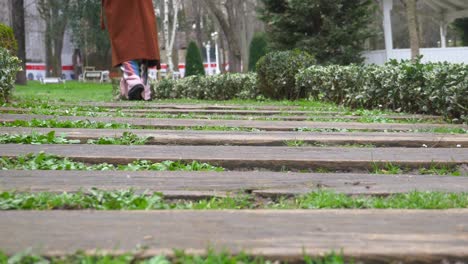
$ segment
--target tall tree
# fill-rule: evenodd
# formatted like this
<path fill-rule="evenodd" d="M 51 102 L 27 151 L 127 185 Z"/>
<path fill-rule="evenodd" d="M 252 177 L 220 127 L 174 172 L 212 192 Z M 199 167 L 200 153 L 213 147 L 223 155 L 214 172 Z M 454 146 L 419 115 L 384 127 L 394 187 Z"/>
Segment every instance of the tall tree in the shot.
<path fill-rule="evenodd" d="M 192 76 L 201 75 L 205 75 L 205 71 L 200 51 L 195 42 L 192 41 L 188 46 L 186 60 L 186 66 L 185 77 Z"/>
<path fill-rule="evenodd" d="M 231 72 L 241 72 L 241 63 L 242 59 L 240 39 L 239 22 L 237 15 L 241 12 L 238 8 L 243 7 L 243 0 L 228 0 L 222 5 L 219 0 L 203 0 L 206 6 L 210 11 L 216 19 L 223 33 L 227 40 L 228 47 L 229 61 L 229 68 Z"/>
<path fill-rule="evenodd" d="M 178 16 L 179 8 L 181 1 L 179 0 L 164 0 L 164 14 L 163 29 L 165 41 L 165 48 L 168 66 L 167 69 L 168 76 L 171 76 L 174 70 L 173 53 L 174 45 L 178 27 L 179 23 L 178 22 Z"/>
<path fill-rule="evenodd" d="M 250 45 L 249 58 L 249 71 L 256 71 L 256 65 L 259 60 L 265 55 L 267 54 L 267 50 L 268 46 L 267 39 L 266 35 L 263 33 L 257 33 L 253 38 Z"/>
<path fill-rule="evenodd" d="M 266 29 L 270 38 L 271 48 L 275 50 L 302 49 L 314 55 L 320 64 L 346 64 L 363 62 L 362 54 L 364 41 L 376 33 L 368 25 L 372 23 L 376 8 L 375 1 L 371 0 L 262 0 L 264 8 L 260 9 L 260 18 L 267 23 Z"/>
<path fill-rule="evenodd" d="M 90 64 L 99 68 L 110 68 L 110 49 L 111 47 L 108 32 L 101 29 L 100 25 L 101 7 L 101 0 L 79 0 L 70 2 L 70 12 L 69 27 L 72 33 L 72 41 L 75 47 L 79 49 L 83 55 L 86 64 Z"/>
<path fill-rule="evenodd" d="M 453 24 L 461 36 L 462 42 L 462 43 L 464 46 L 468 46 L 468 17 L 466 18 L 464 18 L 456 19 Z"/>
<path fill-rule="evenodd" d="M 23 70 L 17 73 L 16 82 L 17 84 L 26 85 L 27 81 L 26 74 L 26 55 L 25 32 L 25 21 L 24 0 L 10 0 L 12 9 L 12 25 L 15 36 L 18 46 L 17 52 L 17 56 L 22 62 L 22 66 L 21 64 Z"/>
<path fill-rule="evenodd" d="M 63 46 L 65 30 L 66 30 L 70 13 L 70 0 L 37 0 L 37 7 L 40 15 L 46 25 L 45 33 L 46 63 L 46 72 L 47 76 L 62 76 L 62 64 L 61 57 Z"/>
<path fill-rule="evenodd" d="M 419 27 L 417 16 L 417 0 L 407 0 L 406 3 L 406 9 L 408 24 L 410 42 L 411 50 L 411 58 L 413 61 L 417 59 L 418 58 L 420 54 L 420 50 Z"/>

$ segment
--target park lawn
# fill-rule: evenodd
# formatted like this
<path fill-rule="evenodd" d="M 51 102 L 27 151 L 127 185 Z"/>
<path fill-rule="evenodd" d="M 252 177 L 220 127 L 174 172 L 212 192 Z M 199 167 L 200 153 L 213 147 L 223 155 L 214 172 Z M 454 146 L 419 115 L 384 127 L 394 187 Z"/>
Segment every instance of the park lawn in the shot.
<path fill-rule="evenodd" d="M 55 102 L 53 101 L 76 103 L 85 101 L 104 102 L 109 102 L 113 100 L 112 91 L 112 84 L 108 83 L 103 84 L 99 83 L 85 83 L 74 81 L 69 81 L 63 84 L 50 84 L 44 85 L 37 81 L 29 81 L 26 86 L 17 85 L 13 92 L 13 101 L 27 103 L 40 101 Z M 326 103 L 317 101 L 309 100 L 288 101 L 288 100 L 279 101 L 265 100 L 260 101 L 254 100 L 246 100 L 236 99 L 223 101 L 188 99 L 170 99 L 168 100 L 156 100 L 153 102 L 160 103 L 189 104 L 207 104 L 230 105 L 245 105 L 247 110 L 251 105 L 260 106 L 299 106 L 305 110 L 310 109 L 317 109 L 331 111 L 345 111 L 348 109 L 336 105 L 332 103 Z"/>
<path fill-rule="evenodd" d="M 69 81 L 62 84 L 50 84 L 44 85 L 37 81 L 29 81 L 26 86 L 17 85 L 13 92 L 13 96 L 14 100 L 27 101 L 41 99 L 39 100 L 50 101 L 75 102 L 86 101 L 112 101 L 112 84 L 86 83 L 82 83 L 75 81 Z"/>

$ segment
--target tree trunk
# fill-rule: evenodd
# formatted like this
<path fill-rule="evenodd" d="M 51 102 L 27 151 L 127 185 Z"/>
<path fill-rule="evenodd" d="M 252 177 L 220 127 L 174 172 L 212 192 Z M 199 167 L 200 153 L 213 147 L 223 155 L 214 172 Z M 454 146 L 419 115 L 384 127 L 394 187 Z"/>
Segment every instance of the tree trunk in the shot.
<path fill-rule="evenodd" d="M 165 46 L 166 54 L 168 66 L 167 67 L 167 75 L 170 79 L 174 70 L 173 55 L 173 48 L 177 31 L 178 25 L 178 13 L 180 0 L 172 0 L 172 6 L 169 4 L 170 0 L 164 0 L 164 21 L 163 26 L 164 24 Z M 172 7 L 173 15 L 172 28 L 170 28 L 170 19 L 169 21 L 170 14 L 170 10 Z"/>
<path fill-rule="evenodd" d="M 61 57 L 63 46 L 63 42 L 65 31 L 67 26 L 70 7 L 70 0 L 63 0 L 59 1 L 55 0 L 38 0 L 37 5 L 39 14 L 46 24 L 45 40 L 46 52 L 46 76 L 61 77 L 62 73 L 62 68 Z"/>
<path fill-rule="evenodd" d="M 63 48 L 63 33 L 61 39 L 59 36 L 55 37 L 53 43 L 54 43 L 53 56 L 52 72 L 53 76 L 56 77 L 61 77 L 62 75 L 62 63 L 61 56 Z"/>
<path fill-rule="evenodd" d="M 53 62 L 53 58 L 52 41 L 50 34 L 49 34 L 46 29 L 45 40 L 45 46 L 46 62 L 45 60 L 46 66 L 46 76 L 44 77 L 51 77 L 52 75 L 51 70 L 51 66 Z M 46 26 L 46 28 L 48 27 L 50 26 Z"/>
<path fill-rule="evenodd" d="M 218 6 L 218 0 L 203 0 L 205 4 L 215 17 L 218 22 L 221 29 L 226 37 L 228 46 L 229 64 L 229 72 L 241 72 L 241 51 L 240 46 L 239 33 L 236 29 L 236 26 L 229 23 L 229 14 L 227 18 L 224 12 Z M 233 5 L 234 3 L 229 1 L 235 1 L 233 0 L 229 0 L 227 4 Z M 228 13 L 233 11 L 229 9 L 227 9 Z"/>
<path fill-rule="evenodd" d="M 417 0 L 407 0 L 406 5 L 407 18 L 408 22 L 409 32 L 411 51 L 411 58 L 414 62 L 419 57 L 420 53 L 420 47 L 417 17 Z"/>
<path fill-rule="evenodd" d="M 202 13 L 202 9 L 200 5 L 199 0 L 192 0 L 192 2 L 195 14 L 195 22 L 196 26 L 195 31 L 198 47 L 202 47 L 203 45 L 203 35 L 201 25 L 203 15 Z"/>
<path fill-rule="evenodd" d="M 23 70 L 17 73 L 16 84 L 25 85 L 27 84 L 26 69 L 26 61 L 25 38 L 25 28 L 24 5 L 24 0 L 11 0 L 12 4 L 12 23 L 15 36 L 18 46 L 17 56 L 22 62 L 22 66 L 21 64 Z"/>

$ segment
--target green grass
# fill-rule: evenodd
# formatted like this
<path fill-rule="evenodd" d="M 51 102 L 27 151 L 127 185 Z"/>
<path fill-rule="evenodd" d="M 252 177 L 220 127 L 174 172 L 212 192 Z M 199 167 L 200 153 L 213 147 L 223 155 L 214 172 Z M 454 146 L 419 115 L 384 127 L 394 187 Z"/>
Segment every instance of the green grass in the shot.
<path fill-rule="evenodd" d="M 431 175 L 452 176 L 464 176 L 457 166 L 450 166 L 438 164 L 433 163 L 428 167 L 423 167 L 419 168 L 418 173 L 421 175 Z M 408 168 L 401 167 L 401 166 L 390 163 L 384 164 L 372 164 L 372 169 L 370 172 L 371 174 L 390 175 L 395 175 L 408 173 L 412 173 L 412 169 Z"/>
<path fill-rule="evenodd" d="M 36 81 L 29 81 L 26 86 L 17 85 L 13 93 L 14 100 L 19 101 L 33 101 L 39 99 L 45 101 L 70 102 L 93 101 L 112 101 L 112 84 L 86 83 L 82 83 L 74 81 L 70 81 L 63 84 L 53 84 L 43 85 Z M 157 100 L 157 102 L 164 103 L 197 104 L 240 105 L 244 105 L 247 110 L 251 105 L 270 106 L 297 106 L 304 110 L 309 109 L 315 109 L 319 108 L 323 110 L 344 110 L 345 108 L 337 106 L 333 104 L 309 100 L 289 101 L 276 101 L 266 100 L 262 101 L 250 100 L 241 100 L 237 99 L 224 101 L 200 100 L 188 99 L 178 99 L 176 100 Z"/>
<path fill-rule="evenodd" d="M 131 190 L 115 191 L 103 191 L 94 189 L 86 193 L 81 192 L 56 194 L 52 193 L 26 193 L 6 192 L 0 193 L 0 210 L 56 210 L 60 209 L 75 210 L 91 209 L 96 210 L 220 210 L 229 209 L 233 210 L 256 209 L 437 209 L 468 208 L 468 193 L 414 192 L 406 194 L 396 194 L 385 197 L 351 196 L 336 193 L 332 191 L 317 191 L 291 199 L 284 197 L 275 201 L 263 202 L 256 201 L 254 196 L 244 194 L 223 198 L 214 198 L 197 201 L 167 201 L 161 193 L 149 193 L 138 194 Z"/>
<path fill-rule="evenodd" d="M 50 133 L 44 134 L 36 132 L 32 132 L 31 134 L 0 134 L 0 144 L 31 144 L 35 145 L 46 144 L 79 144 L 82 142 L 79 140 L 70 140 L 65 137 L 65 135 L 56 136 L 56 131 L 51 131 Z M 133 133 L 129 132 L 124 132 L 121 137 L 101 137 L 97 139 L 90 139 L 86 142 L 87 144 L 102 145 L 144 145 L 148 142 L 148 137 L 140 137 Z"/>
<path fill-rule="evenodd" d="M 154 163 L 143 160 L 135 161 L 126 165 L 116 165 L 104 163 L 91 165 L 80 162 L 73 161 L 69 159 L 51 155 L 42 152 L 37 154 L 30 154 L 13 158 L 0 157 L 0 170 L 64 170 L 93 171 L 176 171 L 224 171 L 224 168 L 213 166 L 209 164 L 195 161 L 188 163 L 177 161 L 166 161 L 159 163 Z"/>
<path fill-rule="evenodd" d="M 372 144 L 331 144 L 316 142 L 306 142 L 302 140 L 289 140 L 283 142 L 285 146 L 292 147 L 331 147 L 339 145 L 340 147 L 353 148 L 376 148 L 376 146 Z"/>
<path fill-rule="evenodd" d="M 129 124 L 112 122 L 97 122 L 88 120 L 66 121 L 59 121 L 55 119 L 39 120 L 41 119 L 32 119 L 31 121 L 17 120 L 10 122 L 0 122 L 0 127 L 27 127 L 50 128 L 79 128 L 102 129 L 136 129 L 142 127 L 134 126 Z"/>
<path fill-rule="evenodd" d="M 52 131 L 46 134 L 34 132 L 30 134 L 0 134 L 0 144 L 32 144 L 36 145 L 43 144 L 77 144 L 81 142 L 78 140 L 69 140 L 62 136 L 57 137 L 55 131 Z"/>
<path fill-rule="evenodd" d="M 9 104 L 5 104 L 5 106 L 28 109 L 30 114 L 64 116 L 79 116 L 102 117 L 135 117 L 135 113 L 127 112 L 123 109 L 116 109 L 113 111 L 102 107 L 82 106 L 60 106 L 54 105 L 49 102 L 41 100 L 28 101 L 16 102 Z M 319 111 L 307 116 L 305 121 L 326 122 L 350 122 L 373 123 L 434 123 L 434 120 L 421 118 L 417 119 L 395 119 L 388 117 L 388 113 L 381 111 L 357 110 L 355 111 L 349 111 L 338 116 L 320 116 L 323 114 Z M 240 115 L 232 115 L 228 114 L 224 115 L 215 114 L 209 115 L 202 115 L 194 113 L 184 114 L 173 114 L 160 112 L 162 113 L 150 113 L 137 116 L 143 118 L 164 118 L 187 119 L 200 119 L 223 120 L 244 120 L 249 119 L 249 116 Z M 284 120 L 280 117 L 286 117 L 292 115 L 284 112 L 275 117 L 265 115 L 256 117 L 255 120 L 262 121 L 279 121 Z M 340 117 L 346 114 L 353 116 L 361 116 L 361 118 L 356 120 Z M 7 111 L 4 113 L 15 113 L 15 111 Z M 214 103 L 211 100 L 207 102 Z"/>
<path fill-rule="evenodd" d="M 174 251 L 174 257 L 170 258 L 163 256 L 155 256 L 151 258 L 144 259 L 136 253 L 130 253 L 118 256 L 104 255 L 105 254 L 89 255 L 79 252 L 73 255 L 60 257 L 46 258 L 33 254 L 29 250 L 10 257 L 0 251 L 0 264 L 30 264 L 34 263 L 43 264 L 128 264 L 216 264 L 267 264 L 276 263 L 280 264 L 282 262 L 276 262 L 268 261 L 261 257 L 256 257 L 243 253 L 237 255 L 233 255 L 226 251 L 218 252 L 208 248 L 205 256 L 200 256 L 187 254 L 183 251 L 177 250 Z M 304 263 L 309 264 L 342 264 L 346 263 L 344 257 L 340 254 L 331 253 L 321 257 L 311 257 L 304 254 Z"/>
<path fill-rule="evenodd" d="M 112 84 L 82 83 L 74 81 L 70 81 L 63 84 L 51 84 L 43 85 L 36 81 L 29 81 L 26 86 L 17 85 L 13 93 L 14 100 L 33 100 L 37 98 L 44 100 L 48 100 L 66 102 L 95 101 L 112 101 Z"/>

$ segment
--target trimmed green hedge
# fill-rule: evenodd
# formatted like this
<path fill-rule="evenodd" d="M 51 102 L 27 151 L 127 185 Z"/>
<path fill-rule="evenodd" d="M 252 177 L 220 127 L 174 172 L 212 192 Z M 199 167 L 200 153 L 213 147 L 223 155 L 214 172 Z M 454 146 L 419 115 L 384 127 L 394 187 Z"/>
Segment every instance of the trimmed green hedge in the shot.
<path fill-rule="evenodd" d="M 155 99 L 178 99 L 182 98 L 206 100 L 228 100 L 236 98 L 243 99 L 256 99 L 259 94 L 256 85 L 256 74 L 251 73 L 247 74 L 225 74 L 210 76 L 192 76 L 177 80 L 172 80 L 166 79 L 156 83 L 154 95 Z"/>
<path fill-rule="evenodd" d="M 0 47 L 2 47 L 10 51 L 12 55 L 13 54 L 16 54 L 17 50 L 17 42 L 14 35 L 12 28 L 0 23 Z"/>
<path fill-rule="evenodd" d="M 348 66 L 314 66 L 301 70 L 296 77 L 296 86 L 306 91 L 308 95 L 316 99 L 333 102 L 355 108 L 378 108 L 389 109 L 401 112 L 442 115 L 456 122 L 468 122 L 468 65 L 445 63 L 431 63 L 423 64 L 419 62 L 415 63 L 408 61 L 397 62 L 393 61 L 383 66 L 372 65 L 368 66 L 358 66 L 354 65 Z"/>
<path fill-rule="evenodd" d="M 17 72 L 21 70 L 20 61 L 17 57 L 11 55 L 11 53 L 6 49 L 0 46 L 0 103 L 7 102 L 9 98 L 11 91 L 14 87 Z"/>
<path fill-rule="evenodd" d="M 287 99 L 290 100 L 294 100 L 306 98 L 306 93 L 301 87 L 295 87 L 295 77 L 299 70 L 314 65 L 316 61 L 310 54 L 297 50 L 293 51 L 284 51 L 268 53 L 258 61 L 256 68 L 258 76 L 258 89 L 265 97 L 277 100 Z"/>

